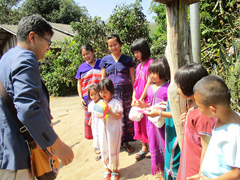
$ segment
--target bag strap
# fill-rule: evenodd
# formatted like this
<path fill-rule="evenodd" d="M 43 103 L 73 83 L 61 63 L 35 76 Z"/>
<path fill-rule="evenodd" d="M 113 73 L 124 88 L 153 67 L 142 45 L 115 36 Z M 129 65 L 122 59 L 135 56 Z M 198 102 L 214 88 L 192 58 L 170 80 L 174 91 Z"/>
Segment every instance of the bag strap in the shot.
<path fill-rule="evenodd" d="M 5 103 L 12 114 L 17 123 L 19 127 L 19 130 L 23 135 L 25 139 L 29 144 L 33 141 L 34 141 L 30 134 L 29 133 L 26 128 L 18 118 L 17 115 L 17 111 L 13 103 L 13 100 L 12 99 L 7 92 L 3 85 L 1 81 L 0 82 L 0 96 L 1 96 L 4 103 Z"/>

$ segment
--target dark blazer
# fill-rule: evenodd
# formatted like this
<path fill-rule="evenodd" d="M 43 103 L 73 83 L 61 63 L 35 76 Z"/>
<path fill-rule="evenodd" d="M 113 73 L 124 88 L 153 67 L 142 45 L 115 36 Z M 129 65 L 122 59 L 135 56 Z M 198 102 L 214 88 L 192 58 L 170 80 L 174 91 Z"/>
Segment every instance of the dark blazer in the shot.
<path fill-rule="evenodd" d="M 19 119 L 25 126 L 31 135 L 43 150 L 54 143 L 58 137 L 50 125 L 51 117 L 49 106 L 49 95 L 47 89 L 41 79 L 39 69 L 39 63 L 34 53 L 21 47 L 16 46 L 3 55 L 0 61 L 0 78 L 5 88 L 13 100 L 15 107 L 17 110 L 17 115 Z M 5 169 L 14 170 L 30 168 L 28 149 L 23 136 L 20 132 L 15 120 L 6 106 L 0 97 L 0 169 Z"/>

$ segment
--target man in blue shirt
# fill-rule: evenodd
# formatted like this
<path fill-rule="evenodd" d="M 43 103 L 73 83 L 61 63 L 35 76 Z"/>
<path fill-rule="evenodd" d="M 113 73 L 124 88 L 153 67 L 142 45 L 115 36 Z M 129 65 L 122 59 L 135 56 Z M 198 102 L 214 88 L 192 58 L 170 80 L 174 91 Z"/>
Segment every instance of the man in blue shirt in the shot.
<path fill-rule="evenodd" d="M 44 59 L 45 53 L 49 50 L 53 33 L 51 25 L 43 18 L 39 15 L 34 15 L 22 18 L 18 25 L 17 40 L 17 46 L 11 49 L 3 55 L 0 61 L 0 80 L 10 96 L 13 100 L 17 113 L 18 118 L 23 124 L 40 147 L 44 149 L 51 146 L 56 155 L 59 157 L 63 165 L 67 165 L 72 162 L 74 155 L 70 147 L 60 140 L 58 136 L 51 126 L 51 116 L 49 106 L 49 94 L 40 76 L 38 60 Z M 6 179 L 11 180 L 16 179 L 18 180 L 23 179 L 25 180 L 33 178 L 30 172 L 30 158 L 28 149 L 23 136 L 20 132 L 17 124 L 11 113 L 0 97 L 0 175 L 1 179 Z"/>

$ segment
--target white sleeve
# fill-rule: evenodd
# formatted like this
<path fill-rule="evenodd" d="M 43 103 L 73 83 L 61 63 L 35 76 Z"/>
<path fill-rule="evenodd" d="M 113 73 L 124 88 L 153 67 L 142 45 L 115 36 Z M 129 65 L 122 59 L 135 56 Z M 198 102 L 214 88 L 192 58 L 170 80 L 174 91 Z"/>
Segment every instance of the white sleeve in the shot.
<path fill-rule="evenodd" d="M 120 101 L 116 100 L 115 101 L 112 106 L 112 111 L 116 113 L 120 113 L 124 111 L 123 110 L 122 103 Z"/>
<path fill-rule="evenodd" d="M 93 102 L 95 101 L 91 101 L 88 105 L 88 112 L 91 113 L 93 112 L 93 108 L 95 103 Z"/>
<path fill-rule="evenodd" d="M 223 154 L 224 158 L 226 164 L 232 167 L 235 167 L 240 168 L 240 126 L 236 127 L 235 125 L 234 129 L 230 129 L 232 130 L 228 132 L 229 136 L 228 137 L 228 142 L 223 142 L 222 147 Z"/>

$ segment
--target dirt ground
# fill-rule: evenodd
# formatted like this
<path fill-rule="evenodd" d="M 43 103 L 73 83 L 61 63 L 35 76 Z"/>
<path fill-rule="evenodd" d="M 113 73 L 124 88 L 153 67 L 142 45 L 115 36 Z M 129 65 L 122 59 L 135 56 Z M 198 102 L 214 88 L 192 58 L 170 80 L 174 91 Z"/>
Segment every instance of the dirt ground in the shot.
<path fill-rule="evenodd" d="M 72 163 L 67 166 L 61 167 L 58 175 L 57 180 L 102 180 L 104 171 L 101 160 L 97 162 L 95 159 L 97 155 L 94 153 L 94 149 L 92 145 L 92 140 L 86 140 L 84 137 L 84 111 L 79 102 L 79 98 L 76 94 L 75 96 L 63 97 L 51 97 L 50 99 L 51 113 L 52 111 L 54 129 L 63 141 L 67 144 L 73 149 L 74 153 L 74 159 Z M 159 178 L 151 175 L 151 159 L 145 159 L 136 163 L 135 157 L 136 153 L 141 149 L 141 141 L 136 141 L 131 143 L 135 148 L 135 152 L 133 154 L 129 154 L 121 149 L 120 156 L 120 180 L 155 180 Z"/>

